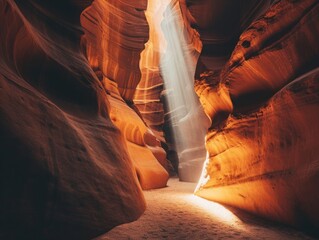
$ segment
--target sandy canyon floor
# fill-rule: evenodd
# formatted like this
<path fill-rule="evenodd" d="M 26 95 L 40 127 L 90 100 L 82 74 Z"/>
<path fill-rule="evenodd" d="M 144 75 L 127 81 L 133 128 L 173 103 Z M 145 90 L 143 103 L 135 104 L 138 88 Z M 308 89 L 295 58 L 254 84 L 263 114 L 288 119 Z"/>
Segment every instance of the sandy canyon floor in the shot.
<path fill-rule="evenodd" d="M 166 188 L 144 192 L 147 203 L 147 209 L 142 217 L 134 222 L 116 227 L 111 231 L 95 240 L 132 239 L 195 239 L 274 239 L 315 239 L 305 234 L 289 227 L 283 226 L 266 221 L 253 216 L 247 213 L 196 197 L 192 194 L 197 184 L 191 183 L 179 182 L 178 178 L 171 178 Z"/>

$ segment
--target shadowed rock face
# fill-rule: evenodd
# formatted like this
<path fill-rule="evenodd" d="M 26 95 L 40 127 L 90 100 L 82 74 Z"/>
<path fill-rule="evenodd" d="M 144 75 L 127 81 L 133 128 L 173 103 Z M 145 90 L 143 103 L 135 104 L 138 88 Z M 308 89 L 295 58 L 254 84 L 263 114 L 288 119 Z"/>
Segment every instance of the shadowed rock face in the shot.
<path fill-rule="evenodd" d="M 282 1 L 276 2 L 261 18 L 251 24 L 241 37 L 229 60 L 221 71 L 205 71 L 195 83 L 195 88 L 206 113 L 212 120 L 212 125 L 206 137 L 206 147 L 209 153 L 204 172 L 196 193 L 198 195 L 206 198 L 242 208 L 262 216 L 304 228 L 317 228 L 319 222 L 318 193 L 318 160 L 319 152 L 317 146 L 319 111 L 319 72 L 318 65 L 319 49 L 318 45 L 319 37 L 319 3 L 313 0 L 301 1 Z"/>
<path fill-rule="evenodd" d="M 199 33 L 203 46 L 199 63 L 200 67 L 203 63 L 207 68 L 215 70 L 222 67 L 226 63 L 238 40 L 239 36 L 250 24 L 253 21 L 269 7 L 272 0 L 261 1 L 255 0 L 240 0 L 236 1 L 228 0 L 221 1 L 217 0 L 180 0 L 181 4 L 185 6 L 185 17 Z M 202 71 L 198 68 L 198 74 Z"/>
<path fill-rule="evenodd" d="M 145 202 L 122 134 L 112 122 L 109 115 L 111 102 L 103 86 L 96 77 L 80 48 L 80 38 L 83 33 L 80 29 L 80 14 L 91 2 L 79 1 L 16 1 L 0 1 L 0 22 L 1 28 L 0 43 L 0 119 L 1 193 L 0 204 L 1 218 L 0 239 L 89 239 L 107 231 L 116 225 L 137 219 L 145 210 Z"/>
<path fill-rule="evenodd" d="M 317 44 L 318 37 L 317 32 L 319 27 L 316 23 L 318 12 L 317 1 L 300 1 L 290 2 L 282 1 L 275 5 L 262 17 L 253 23 L 241 36 L 231 57 L 224 68 L 221 78 L 223 82 L 227 84 L 232 98 L 240 104 L 250 100 L 250 96 L 253 95 L 252 99 L 260 101 L 267 99 L 292 80 L 304 73 L 312 69 L 318 65 L 319 54 Z"/>

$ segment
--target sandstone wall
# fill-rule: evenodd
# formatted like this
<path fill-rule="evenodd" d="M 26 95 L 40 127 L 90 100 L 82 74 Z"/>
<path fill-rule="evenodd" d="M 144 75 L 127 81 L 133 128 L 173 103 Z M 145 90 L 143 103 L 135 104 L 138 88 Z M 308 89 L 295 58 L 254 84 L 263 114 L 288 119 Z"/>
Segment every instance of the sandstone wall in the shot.
<path fill-rule="evenodd" d="M 140 63 L 140 55 L 149 36 L 149 29 L 144 12 L 147 6 L 147 0 L 133 2 L 131 1 L 113 1 L 97 0 L 81 14 L 81 23 L 85 32 L 81 43 L 85 46 L 86 55 L 92 68 L 94 69 L 108 95 L 110 103 L 109 107 L 111 120 L 120 130 L 125 137 L 130 156 L 134 163 L 142 188 L 147 189 L 165 187 L 168 179 L 168 174 L 164 167 L 166 163 L 166 154 L 164 150 L 161 146 L 160 141 L 142 119 L 138 109 L 133 104 L 133 99 L 136 88 L 141 78 Z"/>
<path fill-rule="evenodd" d="M 273 5 L 263 16 L 251 24 L 241 37 L 229 60 L 221 71 L 206 71 L 196 80 L 195 89 L 207 114 L 212 120 L 212 125 L 206 137 L 206 145 L 209 155 L 196 195 L 241 208 L 274 220 L 309 229 L 316 229 L 318 225 L 319 208 L 316 203 L 319 199 L 318 184 L 318 153 L 317 142 L 319 113 L 318 90 L 319 24 L 319 6 L 317 1 L 288 1 L 282 0 Z"/>
<path fill-rule="evenodd" d="M 89 239 L 105 232 L 117 225 L 135 220 L 142 214 L 145 208 L 145 202 L 132 161 L 129 155 L 123 135 L 113 123 L 109 115 L 111 102 L 103 86 L 99 81 L 81 50 L 80 39 L 83 34 L 80 25 L 80 13 L 90 5 L 91 1 L 17 1 L 7 0 L 0 2 L 0 23 L 1 27 L 0 42 L 0 158 L 1 165 L 0 238 L 7 239 Z"/>

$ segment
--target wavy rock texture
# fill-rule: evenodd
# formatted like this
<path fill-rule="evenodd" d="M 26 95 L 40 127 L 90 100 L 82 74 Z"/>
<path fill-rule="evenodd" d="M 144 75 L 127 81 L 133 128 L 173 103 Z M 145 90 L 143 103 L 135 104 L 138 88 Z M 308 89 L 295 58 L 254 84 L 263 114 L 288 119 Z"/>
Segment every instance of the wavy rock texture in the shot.
<path fill-rule="evenodd" d="M 149 39 L 145 45 L 145 48 L 141 54 L 140 68 L 141 70 L 141 80 L 137 86 L 134 98 L 134 104 L 146 124 L 160 141 L 162 145 L 166 145 L 163 129 L 164 123 L 164 109 L 163 102 L 161 98 L 161 95 L 164 88 L 164 83 L 160 71 L 160 57 L 165 48 L 165 39 L 163 36 L 161 29 L 161 25 L 163 18 L 163 13 L 167 5 L 167 1 L 149 1 L 145 14 L 149 27 Z M 164 168 L 171 172 L 173 171 L 172 166 L 167 159 L 163 159 L 161 162 Z"/>
<path fill-rule="evenodd" d="M 319 68 L 311 74 L 295 81 L 280 91 L 268 102 L 266 106 L 253 113 L 246 116 L 233 116 L 229 118 L 225 127 L 220 131 L 212 131 L 207 135 L 206 146 L 210 154 L 210 158 L 206 166 L 205 175 L 196 194 L 202 197 L 241 208 L 277 221 L 283 222 L 307 228 L 318 227 L 319 217 L 319 209 L 317 204 L 319 197 L 317 187 L 319 183 L 318 173 L 319 169 L 318 160 L 317 136 L 319 132 L 318 122 L 319 116 L 318 112 L 319 108 Z"/>
<path fill-rule="evenodd" d="M 57 2 L 45 1 L 14 1 L 0 1 L 0 23 L 1 27 L 0 42 L 0 121 L 1 191 L 0 206 L 1 210 L 0 239 L 89 239 L 105 232 L 117 225 L 137 219 L 145 210 L 145 202 L 122 134 L 113 124 L 108 114 L 108 96 L 89 65 L 80 48 L 80 38 L 82 34 L 79 21 L 81 11 L 91 3 L 83 1 L 78 2 L 72 1 Z"/>
<path fill-rule="evenodd" d="M 268 8 L 273 0 L 260 1 L 256 0 L 240 0 L 236 1 L 228 0 L 221 1 L 217 0 L 203 0 L 199 1 L 189 0 L 180 0 L 181 4 L 185 7 L 185 18 L 199 33 L 203 46 L 197 71 L 199 75 L 205 67 L 214 70 L 222 68 L 227 61 L 235 46 L 238 40 L 239 35 L 261 14 Z"/>
<path fill-rule="evenodd" d="M 125 101 L 132 101 L 137 86 L 141 78 L 141 73 L 139 68 L 140 56 L 141 52 L 144 48 L 144 44 L 147 42 L 149 35 L 148 33 L 149 29 L 144 12 L 147 6 L 147 0 L 133 1 L 123 0 L 125 1 L 105 0 L 95 0 L 89 8 L 82 14 L 81 21 L 86 33 L 86 41 L 87 53 L 91 67 L 98 67 L 105 77 L 117 83 L 117 87 L 122 97 Z"/>
<path fill-rule="evenodd" d="M 212 127 L 215 127 L 228 117 L 229 113 L 233 112 L 233 105 L 231 100 L 229 96 L 229 92 L 225 85 L 220 83 L 220 71 L 204 71 L 200 76 L 200 78 L 195 80 L 194 88 L 199 98 L 200 102 L 203 107 L 205 114 L 208 116 L 212 123 Z"/>
<path fill-rule="evenodd" d="M 222 78 L 222 82 L 227 82 L 231 96 L 235 99 L 247 97 L 258 92 L 260 98 L 271 96 L 281 88 L 301 74 L 311 69 L 318 64 L 319 49 L 317 32 L 319 31 L 318 18 L 319 6 L 317 0 L 309 0 L 305 1 L 281 1 L 273 6 L 264 16 L 254 23 L 242 34 L 238 43 L 231 57 L 223 71 Z"/>
<path fill-rule="evenodd" d="M 211 124 L 214 126 L 223 120 L 233 108 L 233 104 L 229 98 L 228 90 L 223 87 L 217 88 L 214 86 L 219 85 L 219 71 L 227 61 L 236 43 L 241 32 L 255 19 L 269 7 L 271 1 L 258 1 L 254 0 L 244 1 L 231 1 L 205 0 L 201 1 L 183 0 L 179 0 L 183 14 L 184 21 L 189 28 L 193 27 L 198 31 L 203 47 L 197 62 L 195 77 L 204 80 L 195 82 L 195 90 L 197 94 L 207 116 L 210 120 L 215 119 Z M 192 31 L 188 30 L 190 36 L 199 41 L 198 37 Z M 212 69 L 217 72 L 212 74 L 208 69 Z M 205 158 L 205 150 L 204 150 L 201 158 Z M 190 155 L 187 150 L 184 155 Z M 206 117 L 200 116 L 201 121 Z M 203 77 L 203 72 L 208 75 Z M 217 75 L 217 83 L 215 78 L 214 75 Z M 215 104 L 217 100 L 220 104 Z M 201 142 L 198 138 L 196 142 Z M 204 130 L 208 129 L 209 124 Z M 200 125 L 204 125 L 203 121 Z M 196 176 L 194 179 L 198 179 Z"/>
<path fill-rule="evenodd" d="M 221 73 L 217 71 L 206 72 L 196 81 L 195 88 L 207 114 L 214 121 L 206 137 L 206 147 L 209 153 L 209 157 L 199 185 L 196 194 L 203 197 L 245 209 L 262 216 L 304 228 L 318 229 L 319 217 L 318 201 L 319 197 L 318 187 L 319 179 L 317 136 L 319 132 L 319 69 L 308 72 L 318 66 L 319 18 L 319 7 L 317 1 L 287 1 L 283 0 L 273 5 L 260 19 L 256 21 L 241 35 L 240 40 L 231 57 Z M 307 73 L 300 78 L 301 73 Z"/>
<path fill-rule="evenodd" d="M 144 12 L 146 8 L 147 1 L 140 1 L 132 3 L 132 1 L 111 1 L 97 0 L 81 14 L 81 22 L 85 32 L 82 43 L 86 48 L 86 53 L 90 64 L 98 76 L 108 94 L 110 105 L 110 117 L 114 124 L 121 130 L 126 140 L 130 156 L 133 160 L 142 188 L 147 189 L 165 187 L 169 176 L 167 172 L 163 167 L 166 163 L 166 154 L 155 134 L 146 126 L 133 103 L 133 97 L 137 86 L 141 77 L 139 66 L 140 55 L 148 38 L 148 26 Z M 130 108 L 126 102 L 130 104 Z"/>

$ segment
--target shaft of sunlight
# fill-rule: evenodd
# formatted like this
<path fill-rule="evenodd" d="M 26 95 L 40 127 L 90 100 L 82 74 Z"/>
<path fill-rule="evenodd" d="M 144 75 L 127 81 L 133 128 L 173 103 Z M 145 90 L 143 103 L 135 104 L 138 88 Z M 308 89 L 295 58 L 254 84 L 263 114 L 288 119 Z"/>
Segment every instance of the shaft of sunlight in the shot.
<path fill-rule="evenodd" d="M 199 178 L 206 155 L 205 142 L 205 136 L 208 126 L 208 119 L 204 113 L 194 89 L 194 80 L 195 70 L 200 51 L 194 42 L 194 36 L 191 36 L 183 19 L 181 9 L 179 5 L 179 1 L 170 1 L 165 10 L 161 28 L 166 41 L 166 47 L 165 51 L 161 51 L 160 62 L 161 73 L 163 78 L 166 91 L 166 97 L 169 109 L 170 122 L 174 137 L 174 142 L 179 161 L 179 168 L 178 166 L 180 180 L 197 182 Z"/>

